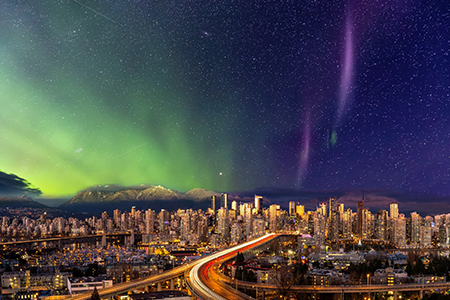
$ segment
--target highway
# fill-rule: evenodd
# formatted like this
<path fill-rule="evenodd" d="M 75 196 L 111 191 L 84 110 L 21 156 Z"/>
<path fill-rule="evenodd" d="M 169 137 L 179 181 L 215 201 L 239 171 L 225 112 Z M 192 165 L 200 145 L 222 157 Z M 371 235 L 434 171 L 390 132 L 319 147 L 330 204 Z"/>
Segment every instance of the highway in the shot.
<path fill-rule="evenodd" d="M 225 300 L 244 299 L 251 299 L 250 297 L 232 288 L 222 280 L 217 268 L 224 261 L 236 256 L 238 252 L 242 252 L 254 247 L 258 246 L 276 237 L 276 234 L 269 234 L 256 239 L 236 246 L 207 257 L 194 266 L 190 271 L 188 276 L 186 276 L 187 282 L 191 290 L 198 298 L 206 300 L 209 299 Z"/>
<path fill-rule="evenodd" d="M 112 287 L 98 290 L 100 297 L 105 298 L 124 293 L 136 289 L 151 285 L 155 283 L 169 280 L 187 274 L 188 285 L 191 277 L 196 279 L 190 284 L 195 294 L 201 295 L 206 298 L 201 299 L 243 299 L 242 297 L 238 298 L 223 298 L 212 290 L 202 282 L 198 276 L 199 266 L 209 266 L 205 263 L 209 263 L 220 257 L 225 257 L 225 255 L 233 256 L 237 254 L 237 251 L 242 251 L 261 244 L 275 237 L 275 234 L 270 234 L 254 240 L 219 252 L 194 261 L 163 273 L 150 276 L 132 281 L 128 283 L 117 284 Z M 74 295 L 69 299 L 80 300 L 89 300 L 92 292 L 82 294 Z M 213 285 L 209 279 L 208 285 Z M 206 272 L 212 272 L 208 268 Z M 216 285 L 212 288 L 216 289 Z"/>

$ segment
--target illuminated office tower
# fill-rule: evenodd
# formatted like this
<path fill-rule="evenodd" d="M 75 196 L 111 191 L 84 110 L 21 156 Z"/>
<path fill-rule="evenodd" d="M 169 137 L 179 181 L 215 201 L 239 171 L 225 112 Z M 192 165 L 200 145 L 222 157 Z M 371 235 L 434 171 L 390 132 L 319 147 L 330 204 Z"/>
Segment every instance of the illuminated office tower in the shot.
<path fill-rule="evenodd" d="M 398 218 L 399 214 L 398 205 L 397 203 L 391 203 L 390 206 L 390 218 Z"/>
<path fill-rule="evenodd" d="M 154 232 L 155 213 L 155 212 L 150 209 L 148 209 L 145 213 L 145 230 L 146 234 L 153 234 Z"/>
<path fill-rule="evenodd" d="M 305 210 L 304 205 L 302 205 L 298 204 L 296 207 L 296 214 L 302 217 L 304 214 Z"/>
<path fill-rule="evenodd" d="M 438 228 L 445 224 L 445 215 L 435 215 L 434 220 L 435 226 Z"/>
<path fill-rule="evenodd" d="M 199 217 L 199 220 L 197 226 L 197 233 L 201 242 L 203 242 L 207 241 L 208 229 L 208 217 L 205 215 L 203 215 Z"/>
<path fill-rule="evenodd" d="M 114 223 L 116 227 L 120 227 L 121 217 L 121 211 L 117 209 L 116 208 L 113 212 L 114 219 Z"/>
<path fill-rule="evenodd" d="M 351 238 L 352 236 L 352 220 L 353 222 L 352 215 L 352 211 L 349 207 L 348 209 L 346 209 L 342 215 L 342 237 L 346 239 Z"/>
<path fill-rule="evenodd" d="M 169 219 L 170 215 L 168 211 L 164 209 L 161 209 L 161 211 L 159 214 L 159 229 L 161 234 L 169 234 Z"/>
<path fill-rule="evenodd" d="M 225 239 L 229 237 L 229 222 L 228 211 L 226 208 L 222 207 L 218 210 L 218 235 Z"/>
<path fill-rule="evenodd" d="M 263 236 L 265 233 L 265 223 L 264 219 L 260 218 L 256 218 L 253 222 L 253 236 L 256 237 Z"/>
<path fill-rule="evenodd" d="M 237 201 L 234 200 L 233 202 L 232 200 L 231 209 L 237 211 Z"/>
<path fill-rule="evenodd" d="M 329 199 L 329 216 L 332 214 L 330 213 L 334 211 L 337 212 L 338 210 L 338 206 L 336 198 L 332 197 L 330 198 Z"/>
<path fill-rule="evenodd" d="M 257 212 L 257 214 L 262 214 L 263 204 L 262 205 L 263 201 L 263 197 L 261 196 L 259 196 L 255 195 L 255 208 Z"/>
<path fill-rule="evenodd" d="M 211 197 L 211 209 L 214 214 L 216 213 L 216 197 L 217 196 L 213 195 Z"/>
<path fill-rule="evenodd" d="M 309 232 L 308 228 L 309 218 L 311 215 L 310 211 L 309 213 L 305 213 L 301 216 L 300 217 L 297 224 L 297 231 L 301 234 L 308 234 Z"/>
<path fill-rule="evenodd" d="M 289 215 L 291 216 L 296 214 L 296 213 L 295 209 L 296 205 L 295 201 L 290 201 L 289 204 Z"/>
<path fill-rule="evenodd" d="M 234 244 L 238 244 L 238 243 L 243 241 L 243 236 L 242 229 L 239 223 L 236 222 L 232 224 L 231 229 L 231 243 Z"/>
<path fill-rule="evenodd" d="M 181 216 L 181 224 L 180 228 L 181 234 L 181 240 L 188 241 L 190 237 L 191 231 L 191 217 L 189 213 L 187 212 Z"/>
<path fill-rule="evenodd" d="M 322 214 L 326 219 L 327 215 L 327 204 L 325 203 L 321 203 L 319 204 L 318 213 Z"/>
<path fill-rule="evenodd" d="M 338 204 L 338 209 L 339 213 L 343 213 L 344 211 L 344 205 L 345 204 L 342 203 Z"/>
<path fill-rule="evenodd" d="M 362 232 L 361 230 L 362 235 L 361 238 L 366 239 L 368 239 L 372 237 L 372 213 L 366 207 L 362 212 L 363 219 L 362 220 Z"/>
<path fill-rule="evenodd" d="M 244 226 L 245 234 L 247 238 L 251 237 L 253 228 L 253 222 L 252 205 L 249 203 L 245 203 L 244 206 Z"/>
<path fill-rule="evenodd" d="M 385 240 L 387 239 L 387 230 L 388 214 L 386 210 L 382 210 L 378 211 L 375 217 L 375 237 L 376 239 Z"/>
<path fill-rule="evenodd" d="M 324 248 L 325 242 L 325 233 L 326 227 L 325 229 L 326 224 L 324 215 L 321 213 L 316 213 L 315 217 L 314 218 L 314 239 L 316 244 L 318 248 L 322 250 Z"/>
<path fill-rule="evenodd" d="M 446 214 L 445 217 L 445 223 L 446 225 L 450 225 L 450 213 L 448 214 Z"/>
<path fill-rule="evenodd" d="M 328 232 L 328 236 L 327 236 L 330 241 L 335 241 L 339 238 L 338 233 L 339 235 L 339 216 L 337 203 L 335 198 L 330 198 L 329 201 L 329 213 Z"/>
<path fill-rule="evenodd" d="M 357 235 L 359 238 L 363 238 L 363 223 L 364 218 L 363 214 L 364 206 L 364 201 L 358 201 L 357 204 L 357 217 L 356 221 L 357 221 L 356 225 L 356 229 Z"/>
<path fill-rule="evenodd" d="M 410 222 L 410 245 L 413 247 L 418 247 L 420 246 L 421 238 L 421 219 L 420 215 L 415 212 L 412 212 L 410 216 L 411 221 Z"/>
<path fill-rule="evenodd" d="M 426 216 L 424 219 L 423 225 L 422 236 L 422 244 L 421 246 L 428 248 L 432 246 L 432 229 L 433 217 L 429 216 Z"/>
<path fill-rule="evenodd" d="M 405 214 L 399 214 L 397 218 L 394 219 L 394 242 L 397 246 L 401 248 L 405 248 L 406 246 L 406 219 L 404 215 Z"/>
<path fill-rule="evenodd" d="M 221 208 L 228 208 L 228 195 L 227 193 L 223 193 L 221 196 Z"/>
<path fill-rule="evenodd" d="M 281 206 L 277 205 L 273 204 L 274 205 L 270 205 L 269 210 L 269 224 L 270 232 L 277 232 L 278 230 L 278 215 L 280 207 Z"/>

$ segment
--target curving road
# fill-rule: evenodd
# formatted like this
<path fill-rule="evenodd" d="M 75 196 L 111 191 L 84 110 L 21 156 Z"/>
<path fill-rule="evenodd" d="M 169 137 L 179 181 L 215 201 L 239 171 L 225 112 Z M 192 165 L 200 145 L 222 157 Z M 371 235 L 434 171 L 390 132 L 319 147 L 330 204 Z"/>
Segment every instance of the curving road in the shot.
<path fill-rule="evenodd" d="M 190 270 L 188 276 L 186 276 L 187 282 L 191 290 L 198 298 L 206 300 L 207 299 L 227 300 L 244 299 L 251 299 L 250 297 L 232 288 L 221 279 L 217 269 L 222 262 L 236 256 L 238 252 L 242 252 L 262 244 L 276 237 L 276 234 L 268 234 L 256 239 L 209 256 L 201 261 Z"/>

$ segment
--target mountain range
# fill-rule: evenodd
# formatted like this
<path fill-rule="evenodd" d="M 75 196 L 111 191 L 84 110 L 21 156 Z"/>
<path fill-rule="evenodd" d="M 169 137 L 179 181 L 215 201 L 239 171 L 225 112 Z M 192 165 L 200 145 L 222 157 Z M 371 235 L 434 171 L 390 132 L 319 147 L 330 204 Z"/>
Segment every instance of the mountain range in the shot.
<path fill-rule="evenodd" d="M 85 212 L 97 214 L 106 211 L 109 213 L 116 209 L 124 211 L 129 211 L 133 205 L 139 210 L 152 209 L 158 212 L 162 209 L 172 210 L 177 209 L 185 209 L 189 208 L 196 209 L 207 209 L 210 205 L 210 201 L 212 194 L 220 198 L 220 193 L 203 189 L 194 189 L 183 193 L 163 187 L 159 185 L 153 186 L 142 185 L 142 186 L 127 187 L 115 186 L 97 186 L 80 192 L 74 197 L 63 204 L 58 208 L 73 212 Z"/>

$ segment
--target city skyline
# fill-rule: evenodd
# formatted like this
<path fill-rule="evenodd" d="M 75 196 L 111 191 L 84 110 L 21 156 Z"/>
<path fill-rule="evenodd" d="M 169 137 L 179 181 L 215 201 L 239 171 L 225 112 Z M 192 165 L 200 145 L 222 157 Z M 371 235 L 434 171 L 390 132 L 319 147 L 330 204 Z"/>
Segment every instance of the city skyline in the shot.
<path fill-rule="evenodd" d="M 42 191 L 44 197 L 67 197 L 92 186 L 111 184 L 127 185 L 156 184 L 183 191 L 196 188 L 220 191 L 251 191 L 260 188 L 276 188 L 313 191 L 379 189 L 423 195 L 450 196 L 450 130 L 448 126 L 450 113 L 450 73 L 448 59 L 450 34 L 448 8 L 439 1 L 387 2 L 383 4 L 356 1 L 264 2 L 257 1 L 200 3 L 136 1 L 113 3 L 101 0 L 87 3 L 80 1 L 8 1 L 0 5 L 2 46 L 0 50 L 1 126 L 0 171 L 23 178 Z"/>

